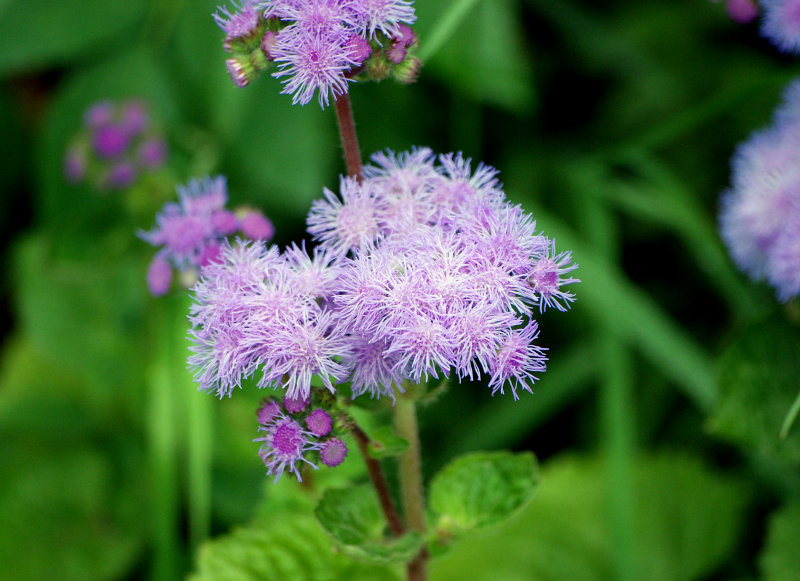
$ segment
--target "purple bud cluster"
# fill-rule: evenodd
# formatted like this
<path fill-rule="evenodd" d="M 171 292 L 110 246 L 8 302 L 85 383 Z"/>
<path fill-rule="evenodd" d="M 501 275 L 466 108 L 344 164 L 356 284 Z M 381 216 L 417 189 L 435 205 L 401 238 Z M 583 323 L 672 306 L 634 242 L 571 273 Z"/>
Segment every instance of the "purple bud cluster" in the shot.
<path fill-rule="evenodd" d="M 210 264 L 219 257 L 222 243 L 238 231 L 243 237 L 253 240 L 268 240 L 274 235 L 274 226 L 259 210 L 243 208 L 235 212 L 225 209 L 228 197 L 226 181 L 223 176 L 201 180 L 192 180 L 185 186 L 178 186 L 178 202 L 168 202 L 156 218 L 156 227 L 150 231 L 138 233 L 140 237 L 154 246 L 161 247 L 152 260 L 147 276 L 148 286 L 153 295 L 158 296 L 168 293 L 172 280 L 173 268 L 177 269 L 184 281 L 184 286 L 191 286 L 196 279 L 198 270 Z"/>
<path fill-rule="evenodd" d="M 416 77 L 421 62 L 413 55 L 417 37 L 409 26 L 416 18 L 412 4 L 409 0 L 239 0 L 234 11 L 221 7 L 213 17 L 226 35 L 224 46 L 231 56 L 225 61 L 228 71 L 236 86 L 245 87 L 272 63 L 278 69 L 272 74 L 284 83 L 283 93 L 292 95 L 294 104 L 308 104 L 316 93 L 321 107 L 328 106 L 331 97 L 335 98 L 348 92 L 348 83 L 362 75 L 376 81 L 392 76 L 402 82 L 412 82 Z"/>
<path fill-rule="evenodd" d="M 732 162 L 732 187 L 724 193 L 721 201 L 720 228 L 722 236 L 737 266 L 756 280 L 766 279 L 776 290 L 780 300 L 786 301 L 800 294 L 800 79 L 790 84 L 784 95 L 784 102 L 776 111 L 772 125 L 754 134 L 738 147 Z"/>
<path fill-rule="evenodd" d="M 487 375 L 493 394 L 508 386 L 516 400 L 518 388 L 531 391 L 531 384 L 545 368 L 545 350 L 535 344 L 539 330 L 533 312 L 553 308 L 565 311 L 575 297 L 563 287 L 578 281 L 569 275 L 576 268 L 569 252 L 556 253 L 554 242 L 538 232 L 531 216 L 507 200 L 493 168 L 480 164 L 473 172 L 470 161 L 459 154 L 435 155 L 427 147 L 397 155 L 391 152 L 375 154 L 361 181 L 342 177 L 339 196 L 326 189 L 323 198 L 314 202 L 307 220 L 308 230 L 318 243 L 313 255 L 294 245 L 283 252 L 262 243 L 224 244 L 219 260 L 204 268 L 194 292 L 190 335 L 193 353 L 189 361 L 201 388 L 229 397 L 242 380 L 260 372 L 259 387 L 282 387 L 289 399 L 309 398 L 314 375 L 332 393 L 336 382 L 350 381 L 353 397 L 365 393 L 393 398 L 404 381 L 419 382 L 450 375 L 475 381 Z"/>
<path fill-rule="evenodd" d="M 285 471 L 294 473 L 298 480 L 302 480 L 300 468 L 302 462 L 317 470 L 316 460 L 329 467 L 335 467 L 343 462 L 347 453 L 347 446 L 341 438 L 342 429 L 336 425 L 328 411 L 310 403 L 312 398 L 296 399 L 285 397 L 281 403 L 274 399 L 264 399 L 257 412 L 260 432 L 265 434 L 253 441 L 262 442 L 259 452 L 260 457 L 267 467 L 267 475 L 274 475 L 276 484 Z M 314 397 L 318 404 L 320 398 Z"/>
<path fill-rule="evenodd" d="M 101 101 L 93 104 L 84 112 L 84 127 L 73 139 L 66 152 L 63 167 L 65 176 L 70 182 L 77 183 L 87 180 L 101 190 L 120 190 L 132 186 L 142 174 L 160 169 L 165 164 L 168 152 L 166 143 L 162 135 L 152 127 L 146 103 L 139 99 L 130 99 L 120 103 Z"/>

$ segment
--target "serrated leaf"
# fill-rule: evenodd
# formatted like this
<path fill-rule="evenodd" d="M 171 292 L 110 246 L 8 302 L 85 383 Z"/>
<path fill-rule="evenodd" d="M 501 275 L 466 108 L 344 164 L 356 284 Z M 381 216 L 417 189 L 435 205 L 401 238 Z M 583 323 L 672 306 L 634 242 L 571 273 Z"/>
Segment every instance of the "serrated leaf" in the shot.
<path fill-rule="evenodd" d="M 340 546 L 341 550 L 355 559 L 378 564 L 409 561 L 419 552 L 423 542 L 422 536 L 416 532 L 409 532 L 398 538 L 386 538 L 384 534 L 386 522 L 373 489 L 368 484 L 341 489 L 330 489 L 326 490 L 315 510 L 315 514 L 324 528 Z"/>
<path fill-rule="evenodd" d="M 800 502 L 796 501 L 785 506 L 773 514 L 770 519 L 766 546 L 759 559 L 764 581 L 791 581 L 797 578 L 800 567 L 800 551 L 797 543 L 800 538 Z"/>
<path fill-rule="evenodd" d="M 797 371 L 797 363 L 800 359 L 800 329 L 791 325 L 781 316 L 775 316 L 741 330 L 719 360 L 719 398 L 710 424 L 715 432 L 771 459 L 796 464 L 800 459 L 800 431 L 796 427 L 789 431 L 786 438 L 780 438 L 781 428 L 796 397 L 800 383 Z"/>
<path fill-rule="evenodd" d="M 372 432 L 368 449 L 371 456 L 376 459 L 380 459 L 388 457 L 398 456 L 404 453 L 408 448 L 408 441 L 398 436 L 391 426 L 383 426 Z"/>
<path fill-rule="evenodd" d="M 311 517 L 290 513 L 282 513 L 268 520 L 264 519 L 250 526 L 238 529 L 230 534 L 207 543 L 201 547 L 195 573 L 189 577 L 190 581 L 259 581 L 276 579 L 289 579 L 297 581 L 397 581 L 400 577 L 394 569 L 355 562 L 335 551 L 327 535 Z"/>
<path fill-rule="evenodd" d="M 470 454 L 454 460 L 432 479 L 430 490 L 430 509 L 433 514 L 434 529 L 445 536 L 458 536 L 483 529 L 506 521 L 531 499 L 538 482 L 538 471 L 535 458 L 532 453 L 487 452 Z"/>
<path fill-rule="evenodd" d="M 37 0 L 33 2 L 18 0 L 11 2 L 0 11 L 0 75 L 18 72 L 29 72 L 45 66 L 65 63 L 77 56 L 86 55 L 101 46 L 110 46 L 111 42 L 129 36 L 130 29 L 142 17 L 146 4 L 144 0 L 111 1 L 96 3 L 79 0 Z"/>

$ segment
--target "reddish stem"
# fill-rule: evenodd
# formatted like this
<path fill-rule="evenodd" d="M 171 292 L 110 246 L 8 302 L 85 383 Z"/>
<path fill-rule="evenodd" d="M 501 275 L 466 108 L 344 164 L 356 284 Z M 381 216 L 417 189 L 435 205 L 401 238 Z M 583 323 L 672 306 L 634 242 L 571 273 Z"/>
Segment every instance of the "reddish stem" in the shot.
<path fill-rule="evenodd" d="M 379 462 L 370 456 L 368 449 L 369 438 L 358 425 L 353 425 L 352 432 L 356 440 L 360 451 L 366 463 L 369 475 L 375 489 L 376 489 L 381 507 L 385 515 L 390 528 L 393 534 L 399 537 L 405 532 L 405 528 L 390 495 L 388 484 L 386 480 Z"/>
<path fill-rule="evenodd" d="M 339 130 L 342 143 L 347 171 L 348 175 L 356 178 L 359 182 L 363 180 L 361 157 L 349 95 L 345 93 L 336 98 L 335 105 Z"/>

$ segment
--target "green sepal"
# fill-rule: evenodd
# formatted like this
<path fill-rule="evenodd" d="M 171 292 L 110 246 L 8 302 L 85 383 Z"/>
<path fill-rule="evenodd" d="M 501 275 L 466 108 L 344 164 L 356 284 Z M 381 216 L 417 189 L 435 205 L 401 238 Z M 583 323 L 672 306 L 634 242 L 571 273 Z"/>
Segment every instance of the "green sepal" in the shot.
<path fill-rule="evenodd" d="M 449 540 L 499 524 L 508 520 L 531 499 L 539 480 L 537 461 L 532 453 L 481 452 L 465 455 L 451 462 L 434 477 L 430 485 L 429 504 L 433 529 L 439 544 L 446 544 Z"/>
<path fill-rule="evenodd" d="M 384 533 L 386 522 L 379 505 L 377 497 L 369 484 L 339 489 L 327 489 L 315 509 L 315 514 L 322 526 L 332 537 L 343 553 L 354 559 L 375 564 L 402 563 L 410 561 L 420 550 L 424 540 L 421 534 L 413 531 L 396 538 L 387 538 Z"/>
<path fill-rule="evenodd" d="M 402 454 L 408 449 L 409 445 L 408 441 L 398 436 L 392 427 L 387 425 L 379 428 L 373 431 L 368 447 L 369 455 L 376 459 L 380 459 L 398 456 Z"/>

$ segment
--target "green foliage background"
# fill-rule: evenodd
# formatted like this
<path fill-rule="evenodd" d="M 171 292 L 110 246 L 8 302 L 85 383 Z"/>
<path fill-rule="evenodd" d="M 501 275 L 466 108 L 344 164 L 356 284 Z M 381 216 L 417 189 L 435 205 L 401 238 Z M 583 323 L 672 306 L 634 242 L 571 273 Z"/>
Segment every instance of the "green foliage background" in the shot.
<path fill-rule="evenodd" d="M 506 448 L 535 452 L 542 466 L 538 494 L 507 526 L 482 531 L 432 561 L 432 579 L 558 580 L 562 579 L 791 580 L 800 572 L 800 426 L 777 436 L 799 389 L 800 334 L 796 312 L 777 303 L 771 289 L 747 281 L 732 265 L 716 233 L 716 211 L 735 145 L 768 121 L 783 87 L 800 73 L 800 62 L 781 55 L 758 35 L 757 25 L 740 26 L 728 20 L 721 5 L 702 0 L 418 0 L 418 29 L 426 62 L 417 85 L 354 85 L 351 92 L 363 152 L 427 145 L 440 152 L 456 151 L 499 168 L 508 196 L 536 216 L 539 227 L 579 262 L 576 306 L 568 313 L 548 312 L 540 318 L 541 343 L 549 348 L 550 363 L 533 396 L 491 398 L 484 385 L 458 384 L 420 412 L 427 480 L 458 453 Z M 0 134 L 2 346 L 0 375 L 0 572 L 9 580 L 214 579 L 396 579 L 397 569 L 353 562 L 337 552 L 287 478 L 274 488 L 260 467 L 254 443 L 256 390 L 219 402 L 195 392 L 184 367 L 186 298 L 152 299 L 143 278 L 152 251 L 133 232 L 151 227 L 154 213 L 172 194 L 171 184 L 207 174 L 226 173 L 233 203 L 259 206 L 275 221 L 279 245 L 302 237 L 305 213 L 324 185 L 335 189 L 342 166 L 333 112 L 292 106 L 271 77 L 241 91 L 232 86 L 223 67 L 222 34 L 210 18 L 216 3 L 204 0 L 36 0 L 0 0 Z M 170 169 L 125 195 L 104 195 L 63 181 L 62 154 L 90 102 L 144 96 L 171 143 Z"/>

